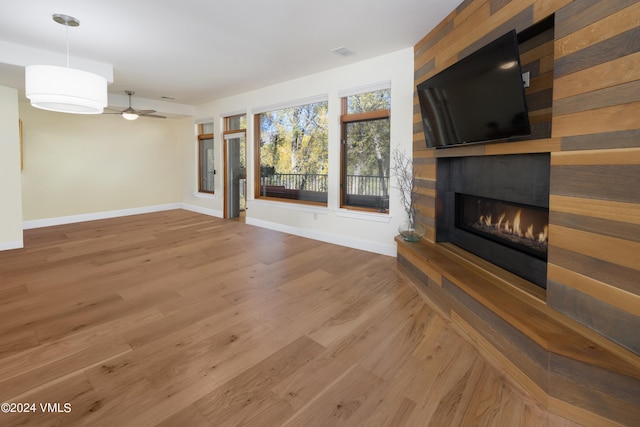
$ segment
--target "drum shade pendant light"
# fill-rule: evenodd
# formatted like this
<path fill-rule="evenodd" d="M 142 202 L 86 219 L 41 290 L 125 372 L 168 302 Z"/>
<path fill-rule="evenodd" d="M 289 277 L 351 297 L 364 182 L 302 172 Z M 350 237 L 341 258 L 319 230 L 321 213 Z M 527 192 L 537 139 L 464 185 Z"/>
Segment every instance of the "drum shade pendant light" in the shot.
<path fill-rule="evenodd" d="M 101 114 L 108 103 L 107 88 L 107 80 L 102 76 L 69 67 L 69 51 L 68 30 L 69 26 L 75 27 L 79 26 L 79 21 L 75 18 L 65 15 L 55 14 L 52 19 L 59 24 L 65 25 L 67 33 L 67 67 L 44 65 L 30 65 L 25 68 L 25 90 L 26 96 L 34 107 L 52 111 L 77 114 Z"/>

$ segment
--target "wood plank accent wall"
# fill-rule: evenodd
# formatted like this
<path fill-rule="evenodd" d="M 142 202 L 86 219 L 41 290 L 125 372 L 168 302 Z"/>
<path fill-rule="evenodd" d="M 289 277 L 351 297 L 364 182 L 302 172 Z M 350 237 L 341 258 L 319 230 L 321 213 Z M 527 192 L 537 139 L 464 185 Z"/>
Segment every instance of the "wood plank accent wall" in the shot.
<path fill-rule="evenodd" d="M 414 165 L 420 197 L 418 220 L 426 226 L 425 241 L 435 243 L 437 158 L 455 156 L 474 156 L 542 152 L 551 152 L 550 243 L 546 305 L 552 310 L 571 319 L 622 347 L 620 353 L 629 350 L 631 364 L 640 370 L 637 357 L 640 353 L 640 223 L 640 3 L 636 0 L 599 1 L 595 0 L 466 0 L 416 45 L 414 76 L 416 85 L 511 29 L 520 32 L 554 14 L 554 28 L 521 44 L 521 57 L 524 71 L 531 71 L 532 85 L 526 92 L 533 132 L 530 138 L 504 143 L 458 147 L 436 150 L 426 148 L 417 96 L 414 96 L 413 137 Z M 612 397 L 588 397 L 577 392 L 580 375 L 579 365 L 551 352 L 548 364 L 550 378 L 545 393 L 625 424 L 630 420 L 628 411 L 621 410 L 614 395 L 622 390 L 608 389 Z M 437 304 L 448 308 L 474 305 L 456 291 L 444 293 L 440 284 L 429 295 Z M 624 389 L 625 379 L 605 370 L 593 375 L 606 388 L 614 382 Z M 640 395 L 635 378 L 632 389 L 626 389 L 627 409 L 640 405 Z M 424 263 L 412 261 L 399 245 L 399 261 L 425 271 Z M 574 373 L 572 386 L 565 380 L 554 381 L 570 370 Z M 433 277 L 427 273 L 429 283 L 440 280 L 441 270 Z"/>
<path fill-rule="evenodd" d="M 596 2 L 573 2 L 556 13 L 556 46 L 554 75 L 558 89 L 554 94 L 553 123 L 553 136 L 561 139 L 561 151 L 551 154 L 550 238 L 547 304 L 640 355 L 640 228 L 638 212 L 640 208 L 640 67 L 627 68 L 627 62 L 640 56 L 640 3 L 636 1 Z M 610 68 L 610 63 L 618 63 L 620 67 Z"/>

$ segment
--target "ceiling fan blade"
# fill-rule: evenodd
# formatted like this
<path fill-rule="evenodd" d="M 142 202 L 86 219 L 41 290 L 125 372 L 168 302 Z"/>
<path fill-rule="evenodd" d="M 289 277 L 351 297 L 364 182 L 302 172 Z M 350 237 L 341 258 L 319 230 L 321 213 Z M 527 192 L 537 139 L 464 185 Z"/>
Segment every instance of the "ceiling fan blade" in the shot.
<path fill-rule="evenodd" d="M 114 109 L 114 108 L 105 107 L 105 110 L 112 110 L 110 111 L 103 111 L 102 115 L 103 114 L 116 114 L 125 116 L 130 114 L 132 115 L 136 115 L 140 117 L 161 118 L 166 118 L 165 116 L 157 115 L 152 113 L 156 113 L 156 110 L 138 110 L 131 107 L 131 96 L 136 92 L 130 91 L 125 91 L 129 98 L 129 107 L 123 110 Z M 128 118 L 131 119 L 135 120 L 135 118 Z"/>

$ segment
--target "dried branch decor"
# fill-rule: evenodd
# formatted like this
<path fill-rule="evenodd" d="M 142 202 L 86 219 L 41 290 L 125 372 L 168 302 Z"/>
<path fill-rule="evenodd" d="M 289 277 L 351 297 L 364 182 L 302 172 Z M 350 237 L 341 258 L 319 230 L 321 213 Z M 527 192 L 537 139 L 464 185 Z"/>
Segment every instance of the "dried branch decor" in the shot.
<path fill-rule="evenodd" d="M 416 203 L 419 197 L 415 185 L 415 176 L 412 158 L 403 151 L 396 148 L 393 153 L 391 171 L 396 180 L 397 188 L 400 192 L 402 205 L 408 216 L 408 223 L 403 223 L 400 227 L 400 233 L 405 240 L 412 241 L 418 241 L 422 238 L 425 228 L 416 223 L 417 215 Z"/>

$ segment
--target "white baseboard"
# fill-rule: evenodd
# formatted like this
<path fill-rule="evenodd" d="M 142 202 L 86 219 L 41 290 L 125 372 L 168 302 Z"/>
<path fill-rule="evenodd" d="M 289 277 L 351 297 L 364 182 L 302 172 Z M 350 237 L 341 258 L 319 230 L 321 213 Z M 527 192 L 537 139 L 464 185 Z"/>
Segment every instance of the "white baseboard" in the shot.
<path fill-rule="evenodd" d="M 263 220 L 247 217 L 246 220 L 247 224 L 295 235 L 338 245 L 380 254 L 390 256 L 396 257 L 397 251 L 395 243 L 389 244 L 383 244 L 367 241 L 346 237 L 342 235 L 338 235 L 299 228 Z"/>
<path fill-rule="evenodd" d="M 224 216 L 222 211 L 212 209 L 208 208 L 205 208 L 198 206 L 183 203 L 179 205 L 181 209 L 187 210 L 202 214 L 216 217 L 221 218 Z"/>
<path fill-rule="evenodd" d="M 20 241 L 8 242 L 0 242 L 0 251 L 19 249 L 23 248 L 24 246 L 23 240 L 18 240 Z"/>
<path fill-rule="evenodd" d="M 169 204 L 93 213 L 26 221 L 23 222 L 23 230 L 45 227 L 104 219 L 178 209 L 183 209 L 210 216 L 222 218 L 224 212 L 208 208 L 182 203 Z M 247 217 L 246 222 L 247 224 L 304 237 L 361 250 L 395 257 L 397 252 L 395 244 L 383 244 L 327 233 L 315 231 Z M 0 243 L 0 250 L 23 248 L 23 242 L 14 242 Z"/>
<path fill-rule="evenodd" d="M 30 229 L 67 224 L 104 219 L 141 214 L 178 209 L 183 208 L 179 202 L 173 204 L 169 204 L 118 210 L 92 213 L 42 219 L 40 220 L 23 221 L 23 229 Z"/>

